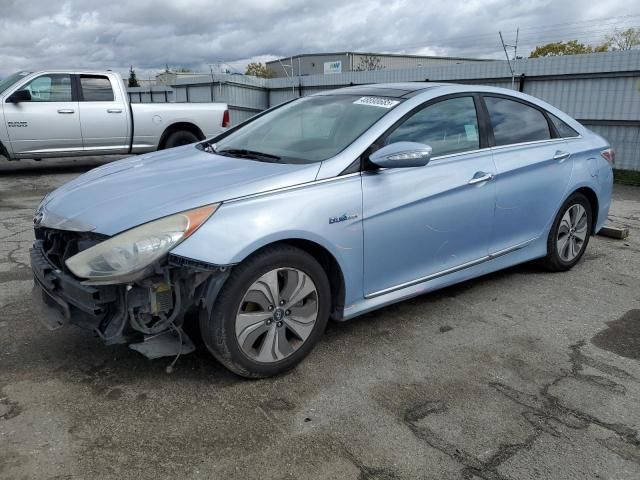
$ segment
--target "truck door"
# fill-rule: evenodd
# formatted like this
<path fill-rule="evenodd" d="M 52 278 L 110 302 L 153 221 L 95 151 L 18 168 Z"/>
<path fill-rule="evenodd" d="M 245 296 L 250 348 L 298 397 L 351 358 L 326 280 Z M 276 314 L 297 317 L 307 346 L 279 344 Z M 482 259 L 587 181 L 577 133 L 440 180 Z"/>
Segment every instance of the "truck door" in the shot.
<path fill-rule="evenodd" d="M 80 74 L 78 78 L 80 119 L 84 149 L 87 153 L 91 152 L 100 153 L 129 153 L 129 134 L 130 122 L 128 112 L 128 104 L 122 96 L 123 89 L 118 86 L 112 85 L 112 81 L 107 75 Z"/>
<path fill-rule="evenodd" d="M 18 158 L 41 158 L 66 154 L 77 154 L 82 151 L 82 138 L 80 127 L 78 104 L 73 95 L 71 75 L 59 73 L 41 74 L 18 89 L 29 91 L 31 99 L 15 103 L 5 102 L 3 106 L 9 139 L 14 153 Z"/>

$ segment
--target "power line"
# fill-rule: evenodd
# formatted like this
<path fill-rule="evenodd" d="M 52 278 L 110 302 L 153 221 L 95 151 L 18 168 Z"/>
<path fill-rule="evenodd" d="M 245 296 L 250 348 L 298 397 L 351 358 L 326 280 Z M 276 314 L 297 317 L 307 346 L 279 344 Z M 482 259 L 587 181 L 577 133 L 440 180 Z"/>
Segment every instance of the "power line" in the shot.
<path fill-rule="evenodd" d="M 525 36 L 520 33 L 519 43 L 527 47 L 542 44 L 554 42 L 575 40 L 592 45 L 598 45 L 604 43 L 609 35 L 614 32 L 609 29 L 600 29 L 585 32 L 568 34 L 565 32 L 554 33 L 549 31 L 543 35 L 529 34 Z M 479 41 L 466 40 L 453 37 L 451 39 L 443 40 L 437 44 L 423 44 L 412 49 L 402 49 L 403 52 L 424 48 L 453 48 L 457 50 L 481 50 L 499 47 L 500 43 L 490 39 Z M 629 25 L 629 27 L 640 29 L 640 25 Z M 491 35 L 495 39 L 495 33 Z M 387 50 L 392 52 L 395 50 Z"/>
<path fill-rule="evenodd" d="M 624 25 L 624 23 L 633 19 L 637 19 L 640 15 L 627 15 L 621 16 L 586 20 L 575 22 L 567 22 L 538 27 L 531 26 L 520 28 L 521 40 L 533 43 L 544 41 L 549 38 L 559 38 L 561 34 L 563 40 L 582 38 L 593 35 L 603 36 L 600 33 L 611 33 L 616 28 L 602 29 L 608 26 L 614 27 L 634 28 L 636 25 Z M 474 47 L 480 47 L 483 42 L 485 47 L 496 46 L 495 40 L 495 32 L 490 33 L 439 37 L 429 44 L 418 43 L 394 45 L 391 49 L 380 49 L 386 51 L 395 51 L 421 48 L 436 47 L 440 45 L 451 46 L 474 43 Z M 558 28 L 569 25 L 576 25 L 570 28 Z M 504 34 L 515 34 L 516 32 L 505 31 Z M 579 24 L 590 24 L 579 28 Z M 606 20 L 619 20 L 606 23 Z M 619 19 L 625 19 L 622 23 Z"/>
<path fill-rule="evenodd" d="M 576 25 L 584 23 L 596 23 L 600 24 L 604 21 L 614 20 L 618 20 L 623 18 L 628 19 L 640 17 L 640 14 L 636 14 L 634 15 L 626 15 L 614 17 L 607 17 L 599 19 L 592 19 L 573 22 L 567 22 L 547 25 L 545 26 L 535 26 L 531 25 L 529 26 L 521 27 L 520 30 L 525 30 L 529 28 L 535 28 L 538 30 L 542 30 L 555 29 L 556 27 L 560 27 L 570 25 Z"/>

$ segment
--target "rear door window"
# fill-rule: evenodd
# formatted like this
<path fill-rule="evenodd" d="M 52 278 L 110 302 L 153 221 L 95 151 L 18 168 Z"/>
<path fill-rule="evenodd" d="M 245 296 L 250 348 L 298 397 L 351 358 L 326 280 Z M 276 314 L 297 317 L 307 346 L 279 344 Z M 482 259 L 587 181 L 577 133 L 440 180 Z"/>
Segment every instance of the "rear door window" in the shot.
<path fill-rule="evenodd" d="M 109 78 L 105 76 L 81 75 L 80 77 L 80 81 L 82 92 L 83 101 L 114 101 L 114 95 Z"/>
<path fill-rule="evenodd" d="M 539 110 L 521 102 L 498 97 L 485 96 L 484 99 L 489 113 L 490 121 L 493 131 L 496 146 L 522 143 L 550 139 L 551 136 L 548 123 L 543 113 Z"/>

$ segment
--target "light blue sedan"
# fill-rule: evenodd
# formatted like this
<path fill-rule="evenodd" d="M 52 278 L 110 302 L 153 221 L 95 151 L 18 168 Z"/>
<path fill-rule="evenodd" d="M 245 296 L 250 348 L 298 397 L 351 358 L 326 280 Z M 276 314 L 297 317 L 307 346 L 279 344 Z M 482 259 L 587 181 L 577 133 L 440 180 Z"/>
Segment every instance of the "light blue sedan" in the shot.
<path fill-rule="evenodd" d="M 564 271 L 574 266 L 584 254 L 590 237 L 604 225 L 610 205 L 614 154 L 607 142 L 556 108 L 528 95 L 492 87 L 428 83 L 401 83 L 349 87 L 296 99 L 264 112 L 208 141 L 111 163 L 82 175 L 45 197 L 34 215 L 36 241 L 31 253 L 35 282 L 34 293 L 48 327 L 56 328 L 69 322 L 95 331 L 108 343 L 124 343 L 151 358 L 190 352 L 195 347 L 182 329 L 189 312 L 198 313 L 202 339 L 213 355 L 230 370 L 245 377 L 265 377 L 285 371 L 300 362 L 321 338 L 329 317 L 340 322 L 401 300 L 537 258 L 551 271 Z"/>

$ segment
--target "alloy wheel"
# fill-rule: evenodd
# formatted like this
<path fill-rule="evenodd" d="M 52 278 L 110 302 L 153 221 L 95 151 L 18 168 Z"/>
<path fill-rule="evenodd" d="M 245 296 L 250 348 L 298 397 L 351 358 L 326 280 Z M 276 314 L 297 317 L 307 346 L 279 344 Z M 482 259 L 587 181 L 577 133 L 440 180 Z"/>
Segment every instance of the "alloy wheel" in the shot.
<path fill-rule="evenodd" d="M 588 217 L 585 208 L 579 204 L 574 204 L 565 211 L 558 228 L 557 243 L 557 250 L 560 257 L 564 262 L 570 262 L 578 256 L 584 246 L 587 235 Z"/>
<path fill-rule="evenodd" d="M 293 268 L 277 268 L 264 274 L 251 285 L 243 297 L 236 315 L 235 330 L 237 341 L 243 352 L 253 360 L 262 363 L 272 363 L 285 359 L 301 347 L 311 334 L 318 318 L 318 295 L 316 286 L 310 276 L 300 270 Z"/>

